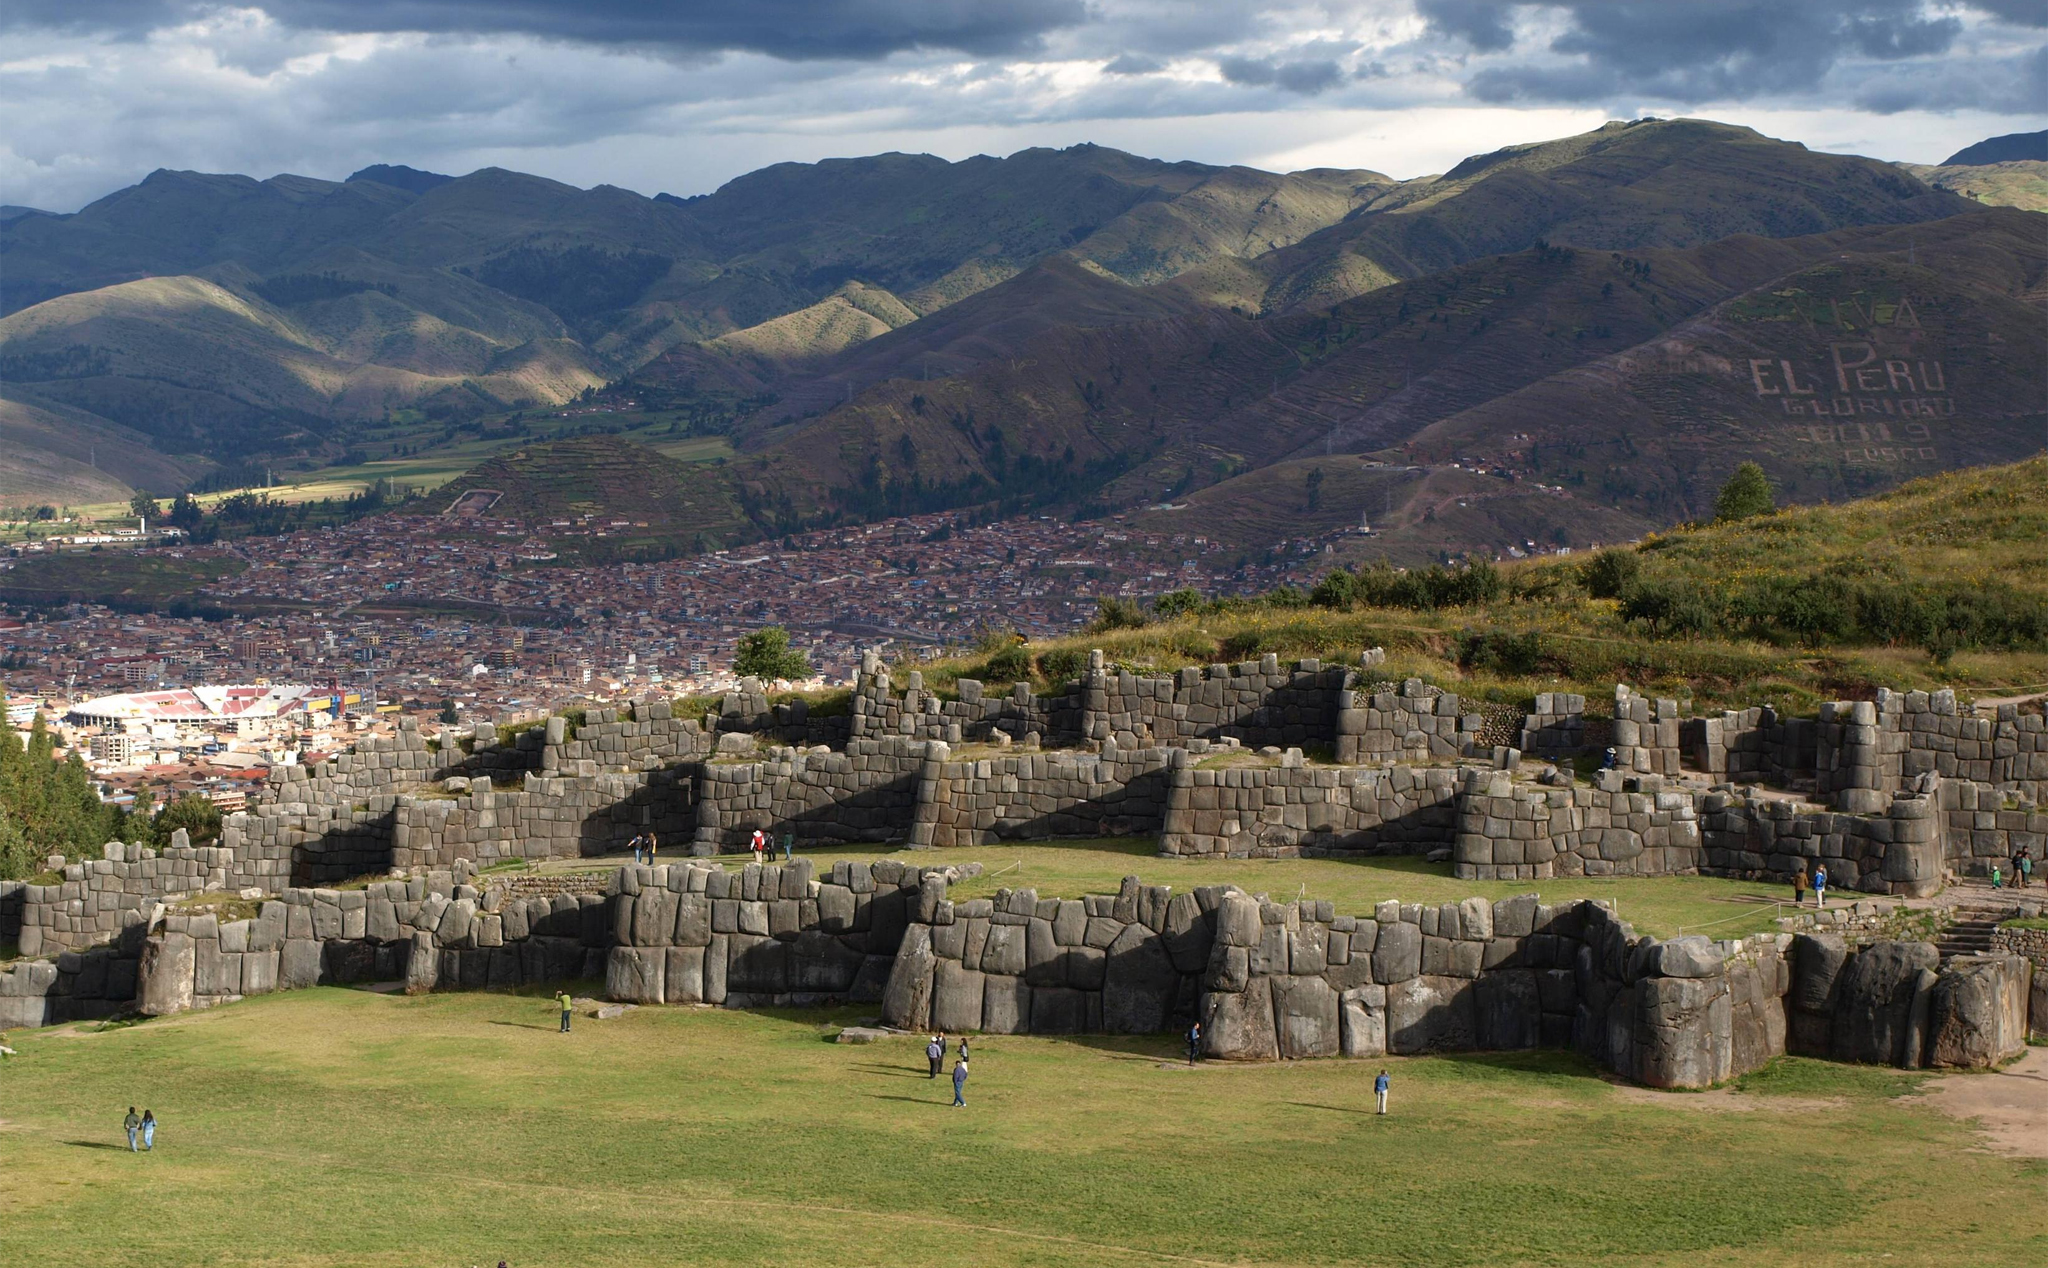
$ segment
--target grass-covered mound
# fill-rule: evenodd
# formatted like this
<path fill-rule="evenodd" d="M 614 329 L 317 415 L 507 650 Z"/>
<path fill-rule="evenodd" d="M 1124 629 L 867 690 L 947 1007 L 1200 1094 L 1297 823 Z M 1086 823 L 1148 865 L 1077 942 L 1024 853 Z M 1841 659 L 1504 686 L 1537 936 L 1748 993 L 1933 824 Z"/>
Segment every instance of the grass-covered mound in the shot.
<path fill-rule="evenodd" d="M 1072 679 L 1095 647 L 1126 668 L 1155 671 L 1273 654 L 1353 662 L 1366 646 L 1389 650 L 1388 677 L 1418 675 L 1479 697 L 1513 700 L 1554 688 L 1604 696 L 1617 681 L 1710 704 L 1775 703 L 1804 710 L 1820 699 L 1866 695 L 1877 686 L 1963 688 L 1987 695 L 2048 687 L 2048 456 L 2012 465 L 1937 475 L 1852 504 L 1789 509 L 1732 523 L 1684 528 L 1597 554 L 1525 562 L 1401 570 L 1373 564 L 1330 573 L 1309 592 L 1280 590 L 1256 600 L 1212 600 L 1190 591 L 1164 596 L 1148 607 L 1112 600 L 1083 635 L 1025 645 L 996 633 L 979 653 L 925 668 L 934 686 L 965 676 L 1000 683 L 1028 677 L 1048 686 Z"/>

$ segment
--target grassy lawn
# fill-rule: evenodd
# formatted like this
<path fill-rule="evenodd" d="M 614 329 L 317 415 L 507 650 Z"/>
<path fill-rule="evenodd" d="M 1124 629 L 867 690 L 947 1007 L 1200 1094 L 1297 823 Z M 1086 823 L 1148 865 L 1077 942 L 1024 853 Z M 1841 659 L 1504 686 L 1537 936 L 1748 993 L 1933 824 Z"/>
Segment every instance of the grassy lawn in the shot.
<path fill-rule="evenodd" d="M 1035 888 L 1042 897 L 1077 897 L 1086 893 L 1115 893 L 1125 875 L 1183 890 L 1224 882 L 1283 901 L 1304 897 L 1333 900 L 1339 914 L 1369 915 L 1378 902 L 1388 900 L 1433 904 L 1479 895 L 1493 900 L 1535 891 L 1552 903 L 1585 897 L 1608 900 L 1641 932 L 1667 938 L 1683 931 L 1730 939 L 1770 928 L 1781 911 L 1769 905 L 1790 898 L 1783 886 L 1706 877 L 1568 878 L 1540 881 L 1465 881 L 1454 878 L 1450 863 L 1432 864 L 1411 856 L 1358 859 L 1183 859 L 1158 856 L 1154 838 L 1133 837 L 922 851 L 857 846 L 802 850 L 823 873 L 838 859 L 898 858 L 927 866 L 979 861 L 985 873 L 952 888 L 955 899 L 990 896 L 999 888 Z M 721 856 L 719 861 L 734 869 L 751 861 L 751 854 Z M 569 867 L 617 866 L 614 859 L 577 861 Z M 686 862 L 686 856 L 663 854 L 662 862 Z"/>
<path fill-rule="evenodd" d="M 0 1106 L 1 1211 L 8 1264 L 575 1265 L 1581 1264 L 2035 1264 L 2048 1255 L 2048 1236 L 2030 1215 L 2048 1192 L 2048 1169 L 1974 1150 L 1969 1129 L 1908 1097 L 1919 1076 L 1785 1061 L 1734 1095 L 1656 1094 L 1614 1087 L 1564 1054 L 1391 1059 L 1395 1114 L 1370 1116 L 1369 1065 L 1336 1061 L 1188 1071 L 1170 1062 L 1172 1041 L 990 1038 L 978 1044 L 966 1110 L 925 1078 L 915 1038 L 857 1047 L 824 1043 L 837 1017 L 650 1008 L 561 1037 L 538 995 L 470 994 L 409 999 L 324 987 L 138 1026 L 17 1033 Z M 129 1103 L 154 1109 L 164 1125 L 154 1155 L 129 1156 L 118 1125 Z"/>

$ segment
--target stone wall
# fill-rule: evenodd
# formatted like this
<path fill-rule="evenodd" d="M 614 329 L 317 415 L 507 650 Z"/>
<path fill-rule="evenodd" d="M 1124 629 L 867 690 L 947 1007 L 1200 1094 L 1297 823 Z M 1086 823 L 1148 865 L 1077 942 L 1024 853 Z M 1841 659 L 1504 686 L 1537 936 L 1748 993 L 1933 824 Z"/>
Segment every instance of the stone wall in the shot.
<path fill-rule="evenodd" d="M 632 1003 L 710 1003 L 729 1007 L 806 1006 L 841 1001 L 878 1002 L 911 921 L 932 918 L 955 870 L 911 867 L 893 859 L 860 864 L 840 860 L 824 878 L 816 878 L 810 859 L 799 859 L 784 867 L 749 864 L 737 872 L 697 865 L 622 868 L 617 874 L 611 905 L 614 940 L 606 965 L 607 994 L 613 999 Z"/>
<path fill-rule="evenodd" d="M 1342 764 L 1403 761 L 1418 762 L 1451 759 L 1472 754 L 1484 722 L 1482 715 L 1462 713 L 1459 696 L 1425 686 L 1419 679 L 1404 680 L 1398 691 L 1345 692 L 1339 703 L 1335 757 Z"/>
<path fill-rule="evenodd" d="M 1681 769 L 1681 719 L 1677 702 L 1669 699 L 1651 700 L 1635 693 L 1625 686 L 1616 685 L 1609 742 L 1616 754 L 1615 764 L 1620 770 L 1675 776 Z"/>
<path fill-rule="evenodd" d="M 1592 786 L 1557 787 L 1520 783 L 1504 770 L 1464 772 L 1453 857 L 1460 879 L 1532 879 L 1563 875 L 1664 875 L 1697 873 L 1701 867 L 1701 835 L 1690 793 L 1665 788 L 1661 776 L 1626 776 L 1618 769 L 1600 771 Z"/>
<path fill-rule="evenodd" d="M 19 946 L 22 955 L 29 957 L 81 949 L 111 941 L 131 926 L 146 923 L 153 907 L 168 895 L 228 888 L 233 865 L 232 853 L 224 848 L 175 845 L 160 853 L 145 847 L 110 841 L 103 848 L 103 858 L 66 865 L 59 884 L 24 886 Z"/>
<path fill-rule="evenodd" d="M 1782 717 L 1770 706 L 1725 711 L 1718 716 L 1684 720 L 1681 724 L 1682 748 L 1696 770 L 1730 782 L 1767 784 L 1778 787 L 1791 787 L 1800 782 L 1812 783 L 1817 761 L 1817 723 L 1812 719 Z"/>
<path fill-rule="evenodd" d="M 1944 783 L 1942 805 L 1945 831 L 1944 852 L 1949 867 L 1960 875 L 1986 876 L 1995 862 L 2010 879 L 2010 859 L 2021 845 L 2031 848 L 2037 875 L 2048 874 L 2048 816 L 2031 796 L 2007 793 L 1961 779 Z"/>
<path fill-rule="evenodd" d="M 1158 834 L 1167 809 L 1167 765 L 1177 750 L 1160 748 L 1124 749 L 1112 739 L 1098 753 L 1028 752 L 953 762 L 942 744 L 933 749 L 921 771 L 910 844 L 943 848 L 990 844 L 1003 840 Z"/>
<path fill-rule="evenodd" d="M 1929 775 L 1916 781 L 1914 788 L 1892 796 L 1880 815 L 1820 811 L 1781 799 L 1741 797 L 1726 791 L 1709 792 L 1703 799 L 1703 867 L 1720 875 L 1788 877 L 1801 869 L 1811 875 L 1821 866 L 1828 868 L 1830 888 L 1922 898 L 1939 889 L 1945 846 L 1939 780 Z"/>
<path fill-rule="evenodd" d="M 1305 854 L 1363 854 L 1420 853 L 1450 845 L 1455 821 L 1454 801 L 1459 772 L 1449 767 L 1332 768 L 1307 766 L 1298 750 L 1285 755 L 1280 766 L 1228 766 L 1204 769 L 1197 754 L 1176 754 L 1168 770 L 1167 806 L 1159 845 L 1161 854 L 1188 856 L 1283 857 Z"/>
<path fill-rule="evenodd" d="M 1536 695 L 1532 712 L 1525 717 L 1518 745 L 1523 753 L 1555 761 L 1568 759 L 1592 751 L 1585 719 L 1585 696 L 1577 694 L 1544 692 Z"/>
<path fill-rule="evenodd" d="M 21 932 L 26 886 L 26 882 L 0 880 L 0 943 L 17 941 Z"/>
<path fill-rule="evenodd" d="M 928 746 L 939 742 L 892 739 L 851 739 L 842 753 L 819 748 L 781 750 L 767 761 L 749 762 L 708 761 L 695 769 L 695 807 L 692 852 L 701 856 L 746 849 L 757 827 L 778 843 L 784 834 L 794 834 L 800 847 L 903 839 L 910 832 L 917 798 L 917 778 L 926 763 Z"/>
<path fill-rule="evenodd" d="M 1933 944 L 1919 942 L 1880 941 L 1853 947 L 1836 935 L 1794 935 L 1785 958 L 1791 969 L 1791 988 L 1786 997 L 1787 1051 L 1841 1061 L 1919 1067 L 1984 1068 L 2018 1056 L 2026 1044 L 2032 965 L 2014 955 L 1963 956 L 1942 964 Z"/>

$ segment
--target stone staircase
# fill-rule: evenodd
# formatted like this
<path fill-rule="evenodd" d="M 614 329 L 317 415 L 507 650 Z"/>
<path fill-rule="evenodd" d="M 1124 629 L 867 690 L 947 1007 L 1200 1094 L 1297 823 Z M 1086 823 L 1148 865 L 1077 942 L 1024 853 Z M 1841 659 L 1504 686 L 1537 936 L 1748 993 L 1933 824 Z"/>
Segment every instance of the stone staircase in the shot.
<path fill-rule="evenodd" d="M 1952 919 L 1936 940 L 1936 947 L 1944 963 L 1958 956 L 1985 954 L 1991 950 L 1991 933 L 1999 923 L 2014 916 L 2017 910 L 2015 906 L 1986 899 L 1967 899 L 1952 909 Z"/>

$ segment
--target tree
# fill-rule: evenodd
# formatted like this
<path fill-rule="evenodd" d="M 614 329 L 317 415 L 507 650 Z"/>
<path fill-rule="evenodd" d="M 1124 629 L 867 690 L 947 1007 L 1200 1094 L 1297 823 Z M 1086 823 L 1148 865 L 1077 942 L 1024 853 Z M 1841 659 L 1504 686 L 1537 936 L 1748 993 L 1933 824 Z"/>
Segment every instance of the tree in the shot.
<path fill-rule="evenodd" d="M 743 677 L 750 676 L 768 680 L 778 679 L 797 680 L 811 677 L 812 670 L 806 653 L 790 648 L 788 631 L 783 626 L 771 625 L 741 636 L 736 645 L 733 666 L 735 674 Z"/>
<path fill-rule="evenodd" d="M 1745 460 L 1722 487 L 1715 500 L 1715 514 L 1717 522 L 1734 522 L 1775 512 L 1774 492 L 1770 480 L 1759 464 Z"/>
<path fill-rule="evenodd" d="M 1596 554 L 1582 566 L 1581 578 L 1589 593 L 1595 598 L 1620 598 L 1635 584 L 1641 573 L 1641 558 L 1631 549 L 1611 548 Z"/>
<path fill-rule="evenodd" d="M 1174 619 L 1199 612 L 1206 602 L 1200 592 L 1193 588 L 1184 588 L 1161 594 L 1155 598 L 1153 606 L 1155 613 L 1163 619 Z"/>
<path fill-rule="evenodd" d="M 204 519 L 204 511 L 189 493 L 181 493 L 173 502 L 166 519 L 170 525 L 189 533 L 199 528 Z"/>
<path fill-rule="evenodd" d="M 159 514 L 159 505 L 156 499 L 148 493 L 138 489 L 131 498 L 130 507 L 132 514 L 139 518 L 146 519 L 157 518 Z"/>
<path fill-rule="evenodd" d="M 221 811 L 211 800 L 198 794 L 188 794 L 171 801 L 152 818 L 149 836 L 158 849 L 168 846 L 174 833 L 180 829 L 186 830 L 191 845 L 208 844 L 218 839 L 222 824 Z"/>

